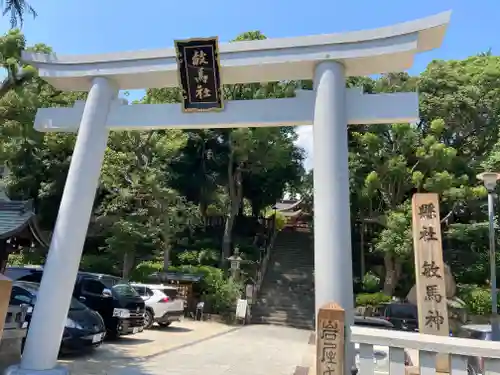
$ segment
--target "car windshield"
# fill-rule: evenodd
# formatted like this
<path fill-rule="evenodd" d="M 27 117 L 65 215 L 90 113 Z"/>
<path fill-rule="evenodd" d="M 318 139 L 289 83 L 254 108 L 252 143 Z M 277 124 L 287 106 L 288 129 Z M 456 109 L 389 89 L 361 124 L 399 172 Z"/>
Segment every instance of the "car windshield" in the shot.
<path fill-rule="evenodd" d="M 100 280 L 109 288 L 119 297 L 140 297 L 136 290 L 126 281 L 118 278 L 107 277 Z"/>
<path fill-rule="evenodd" d="M 361 326 L 373 328 L 389 329 L 393 329 L 393 325 L 389 322 L 381 320 L 380 321 L 373 319 L 370 320 L 366 319 L 359 319 L 355 318 L 354 323 L 355 326 Z"/>
<path fill-rule="evenodd" d="M 70 306 L 69 310 L 82 310 L 86 309 L 86 306 L 74 298 L 71 298 Z M 27 289 L 33 296 L 32 304 L 35 305 L 36 303 L 37 296 L 38 292 L 38 286 L 34 286 L 37 284 L 33 284 L 35 285 L 30 285 L 30 287 L 24 289 Z"/>
<path fill-rule="evenodd" d="M 387 315 L 390 317 L 399 318 L 413 319 L 417 319 L 418 315 L 417 307 L 413 305 L 409 304 L 394 304 L 388 306 L 388 311 Z"/>
<path fill-rule="evenodd" d="M 466 338 L 470 338 L 480 340 L 487 341 L 491 341 L 491 333 L 490 331 L 472 330 L 470 331 L 466 331 Z"/>

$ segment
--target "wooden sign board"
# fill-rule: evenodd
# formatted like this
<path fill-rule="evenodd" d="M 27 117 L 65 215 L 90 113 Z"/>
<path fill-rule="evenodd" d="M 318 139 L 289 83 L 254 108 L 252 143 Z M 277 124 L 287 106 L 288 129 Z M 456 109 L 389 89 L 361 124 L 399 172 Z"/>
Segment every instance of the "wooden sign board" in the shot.
<path fill-rule="evenodd" d="M 316 375 L 344 375 L 344 361 L 345 357 L 344 346 L 345 345 L 344 338 L 345 312 L 339 305 L 332 303 L 326 305 L 319 309 L 317 318 L 316 349 Z"/>
<path fill-rule="evenodd" d="M 178 74 L 180 87 L 182 92 L 183 112 L 195 112 L 218 111 L 222 110 L 224 105 L 222 88 L 220 74 L 220 67 L 218 45 L 218 37 L 212 37 L 210 38 L 200 38 L 175 41 L 176 54 L 178 67 Z"/>
<path fill-rule="evenodd" d="M 413 233 L 417 300 L 419 324 L 419 332 L 429 334 L 444 336 L 449 336 L 449 328 L 446 293 L 445 276 L 442 247 L 442 242 L 438 195 L 434 193 L 419 193 L 413 195 L 412 204 L 412 211 Z M 437 372 L 449 372 L 449 356 L 445 355 L 441 356 L 437 355 L 436 368 Z"/>
<path fill-rule="evenodd" d="M 248 308 L 248 301 L 245 299 L 240 299 L 237 301 L 236 312 L 236 318 L 239 319 L 246 319 Z"/>

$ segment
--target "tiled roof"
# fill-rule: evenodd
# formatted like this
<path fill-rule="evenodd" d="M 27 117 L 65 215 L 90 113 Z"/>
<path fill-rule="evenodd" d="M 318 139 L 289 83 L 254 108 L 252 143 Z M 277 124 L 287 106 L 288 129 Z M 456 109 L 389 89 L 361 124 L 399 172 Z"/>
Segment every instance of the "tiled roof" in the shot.
<path fill-rule="evenodd" d="M 27 226 L 34 215 L 33 206 L 32 201 L 20 201 L 0 200 L 0 239 L 5 239 L 19 232 Z"/>
<path fill-rule="evenodd" d="M 156 272 L 148 276 L 151 278 L 157 278 L 163 280 L 173 281 L 196 282 L 200 281 L 202 279 L 202 275 L 200 275 L 178 272 Z"/>
<path fill-rule="evenodd" d="M 273 208 L 277 210 L 278 211 L 285 211 L 290 210 L 297 209 L 300 204 L 303 201 L 299 200 L 282 200 L 277 202 Z"/>

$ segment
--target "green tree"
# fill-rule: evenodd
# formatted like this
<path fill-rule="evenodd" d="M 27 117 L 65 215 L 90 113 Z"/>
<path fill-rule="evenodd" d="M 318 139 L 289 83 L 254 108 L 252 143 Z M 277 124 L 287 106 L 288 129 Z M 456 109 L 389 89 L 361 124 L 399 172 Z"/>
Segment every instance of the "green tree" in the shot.
<path fill-rule="evenodd" d="M 243 211 L 244 197 L 249 200 L 255 214 L 281 197 L 287 185 L 298 181 L 302 172 L 301 162 L 303 158 L 303 152 L 293 144 L 296 137 L 294 128 L 259 128 L 217 129 L 194 131 L 186 131 L 189 140 L 177 156 L 170 163 L 173 173 L 172 184 L 192 202 L 199 205 L 202 215 L 207 216 L 207 207 L 220 201 L 220 186 L 224 187 L 228 202 L 224 212 L 226 218 L 222 244 L 221 258 L 223 262 L 231 253 L 233 227 L 237 215 Z M 294 95 L 296 82 L 272 82 L 270 83 L 236 84 L 224 86 L 224 100 L 252 100 L 290 97 Z M 155 89 L 148 91 L 143 103 L 173 103 L 179 101 L 179 89 Z M 233 42 L 266 39 L 260 32 L 255 31 L 241 34 Z"/>
<path fill-rule="evenodd" d="M 379 206 L 373 213 L 372 219 L 384 227 L 378 238 L 376 249 L 383 254 L 385 270 L 384 293 L 389 295 L 393 293 L 402 274 L 403 264 L 411 259 L 412 249 L 410 217 L 411 217 L 410 201 L 413 193 L 426 191 L 439 193 L 444 211 L 452 209 L 457 202 L 463 202 L 476 196 L 477 191 L 467 186 L 468 175 L 454 175 L 453 166 L 457 156 L 457 150 L 438 141 L 438 137 L 444 129 L 443 120 L 436 120 L 431 124 L 429 134 L 424 135 L 417 126 L 409 124 L 396 124 L 389 126 L 372 126 L 369 131 L 352 134 L 358 140 L 361 152 L 365 155 L 365 164 L 371 164 L 372 169 L 365 177 L 365 195 L 376 198 Z"/>
<path fill-rule="evenodd" d="M 32 66 L 24 65 L 20 60 L 23 49 L 39 52 L 51 52 L 50 47 L 40 44 L 28 48 L 23 34 L 16 30 L 11 30 L 0 38 L 0 62 L 7 71 L 7 76 L 0 86 L 0 139 L 0 163 L 7 166 L 10 172 L 7 178 L 8 193 L 14 199 L 33 199 L 43 227 L 50 231 L 55 219 L 75 139 L 73 134 L 61 134 L 39 133 L 32 128 L 36 112 L 40 107 L 63 106 L 72 105 L 76 99 L 85 99 L 84 93 L 66 93 L 55 89 L 37 76 L 36 71 Z"/>
<path fill-rule="evenodd" d="M 175 234 L 186 226 L 195 224 L 195 210 L 174 190 L 168 185 L 167 174 L 168 163 L 171 158 L 186 141 L 181 132 L 176 130 L 151 132 L 116 132 L 111 134 L 102 169 L 102 188 L 106 190 L 106 194 L 100 205 L 97 220 L 108 224 L 109 234 L 106 239 L 107 252 L 123 259 L 122 277 L 127 278 L 139 260 L 151 258 L 155 253 L 162 255 L 165 269 L 169 266 L 171 244 Z"/>

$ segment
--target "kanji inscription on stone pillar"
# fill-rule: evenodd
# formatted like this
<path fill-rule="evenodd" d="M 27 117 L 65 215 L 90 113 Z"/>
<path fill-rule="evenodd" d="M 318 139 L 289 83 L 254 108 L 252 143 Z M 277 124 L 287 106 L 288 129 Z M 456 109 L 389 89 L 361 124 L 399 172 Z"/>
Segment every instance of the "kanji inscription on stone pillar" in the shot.
<path fill-rule="evenodd" d="M 442 246 L 441 227 L 439 211 L 439 202 L 438 195 L 434 193 L 418 193 L 413 195 L 412 208 L 413 234 L 418 314 L 419 324 L 419 332 L 429 334 L 444 336 L 449 336 L 449 331 L 445 278 Z M 449 355 L 437 355 L 436 370 L 440 372 L 449 372 Z"/>

